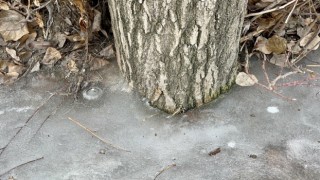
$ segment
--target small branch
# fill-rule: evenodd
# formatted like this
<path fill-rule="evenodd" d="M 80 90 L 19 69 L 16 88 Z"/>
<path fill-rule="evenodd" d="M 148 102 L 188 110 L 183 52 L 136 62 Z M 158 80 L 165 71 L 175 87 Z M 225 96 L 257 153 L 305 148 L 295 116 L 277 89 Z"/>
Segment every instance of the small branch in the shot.
<path fill-rule="evenodd" d="M 271 89 L 268 87 L 260 83 L 256 83 L 256 84 L 265 89 L 275 94 L 280 97 L 289 101 L 296 101 L 296 99 L 295 98 L 291 98 L 283 95 L 279 93 L 272 89 Z"/>
<path fill-rule="evenodd" d="M 176 166 L 176 164 L 174 163 L 172 164 L 167 166 L 157 173 L 154 179 L 154 180 L 158 179 L 156 178 L 165 171 L 171 168 Z"/>
<path fill-rule="evenodd" d="M 40 125 L 35 134 L 36 135 L 40 130 L 46 122 L 51 116 L 55 115 L 59 108 L 63 105 L 64 101 L 63 99 L 62 102 L 57 106 L 56 107 L 44 120 Z"/>
<path fill-rule="evenodd" d="M 20 127 L 20 128 L 15 134 L 4 147 L 3 147 L 1 152 L 0 153 L 0 157 L 2 154 L 6 149 L 12 142 L 15 138 L 28 123 L 34 116 L 36 114 L 37 114 L 42 107 L 55 95 L 57 94 L 55 93 L 51 94 L 36 110 L 31 114 L 22 127 Z"/>
<path fill-rule="evenodd" d="M 275 86 L 275 84 L 276 84 L 278 80 L 286 78 L 286 77 L 294 74 L 298 74 L 297 73 L 296 71 L 291 71 L 293 72 L 287 72 L 286 74 L 277 76 L 271 83 L 271 86 Z"/>
<path fill-rule="evenodd" d="M 271 85 L 270 81 L 269 76 L 265 68 L 266 56 L 267 55 L 263 54 L 264 58 L 262 64 L 262 69 L 265 77 L 270 88 L 270 83 Z"/>
<path fill-rule="evenodd" d="M 288 6 L 295 2 L 296 1 L 298 0 L 293 0 L 281 6 L 267 10 L 255 13 L 248 14 L 244 17 L 250 17 L 254 16 L 261 15 L 275 11 L 283 9 Z"/>
<path fill-rule="evenodd" d="M 295 5 L 294 3 L 293 7 L 287 17 L 285 21 L 285 24 L 287 24 L 293 12 L 296 7 L 299 0 L 295 0 Z"/>
<path fill-rule="evenodd" d="M 45 157 L 41 157 L 39 158 L 25 162 L 25 163 L 18 165 L 12 168 L 1 174 L 0 175 L 1 176 L 2 176 L 11 171 L 12 170 L 25 165 L 42 159 Z"/>
<path fill-rule="evenodd" d="M 320 67 L 320 65 L 305 65 L 308 67 Z"/>
<path fill-rule="evenodd" d="M 84 129 L 92 135 L 104 143 L 116 149 L 128 152 L 131 152 L 125 149 L 114 145 L 108 142 L 96 134 L 91 130 L 83 125 L 78 121 L 70 117 L 68 117 L 69 120 L 73 122 L 77 125 Z"/>

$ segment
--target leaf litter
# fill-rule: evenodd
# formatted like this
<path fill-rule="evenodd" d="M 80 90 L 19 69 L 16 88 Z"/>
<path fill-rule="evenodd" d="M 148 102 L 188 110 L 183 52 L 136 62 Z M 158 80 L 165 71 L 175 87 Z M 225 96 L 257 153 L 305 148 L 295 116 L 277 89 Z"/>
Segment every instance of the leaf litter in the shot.
<path fill-rule="evenodd" d="M 111 21 L 108 15 L 108 8 L 107 0 L 98 1 L 68 0 L 55 1 L 53 0 L 29 0 L 31 1 L 0 0 L 0 83 L 5 85 L 13 83 L 21 78 L 30 74 L 36 74 L 40 71 L 41 72 L 57 70 L 68 80 L 70 85 L 67 89 L 70 93 L 76 94 L 83 88 L 84 84 L 90 84 L 91 79 L 88 77 L 107 66 L 111 60 L 115 57 L 114 53 L 111 26 Z"/>
<path fill-rule="evenodd" d="M 0 0 L 0 47 L 3 52 L 0 57 L 0 84 L 10 84 L 31 73 L 36 73 L 42 70 L 49 70 L 53 68 L 60 68 L 65 77 L 70 83 L 69 92 L 77 93 L 89 80 L 87 74 L 93 73 L 108 65 L 110 60 L 115 57 L 112 37 L 111 22 L 108 12 L 107 0 L 98 1 L 68 0 L 55 1 L 51 0 L 32 0 L 28 1 Z M 319 66 L 316 64 L 309 64 L 303 67 L 299 63 L 309 52 L 319 49 L 320 38 L 319 34 L 320 30 L 319 19 L 320 2 L 313 0 L 248 0 L 247 12 L 244 22 L 240 41 L 241 53 L 246 47 L 247 51 L 246 56 L 258 55 L 261 59 L 277 66 L 299 72 L 315 74 L 310 68 Z M 256 77 L 248 71 L 249 62 L 242 62 L 247 60 L 240 59 L 246 72 L 238 74 L 236 82 L 242 86 L 251 86 L 259 83 Z"/>
<path fill-rule="evenodd" d="M 319 62 L 312 62 L 316 64 L 301 63 L 301 61 L 309 52 L 319 49 L 320 39 L 319 35 L 320 31 L 319 20 L 320 2 L 315 0 L 248 0 L 247 13 L 245 17 L 244 23 L 240 40 L 240 62 L 242 66 L 242 70 L 236 78 L 236 83 L 241 86 L 252 86 L 256 84 L 276 93 L 278 96 L 283 96 L 275 91 L 278 86 L 276 84 L 279 80 L 298 73 L 309 75 L 308 80 L 314 80 L 319 79 L 319 75 L 310 68 L 313 67 L 319 67 Z M 265 76 L 266 84 L 261 84 L 252 73 L 250 75 L 250 57 L 254 56 L 263 61 L 261 68 Z M 266 69 L 266 63 L 272 64 L 280 69 L 279 74 L 272 80 Z"/>

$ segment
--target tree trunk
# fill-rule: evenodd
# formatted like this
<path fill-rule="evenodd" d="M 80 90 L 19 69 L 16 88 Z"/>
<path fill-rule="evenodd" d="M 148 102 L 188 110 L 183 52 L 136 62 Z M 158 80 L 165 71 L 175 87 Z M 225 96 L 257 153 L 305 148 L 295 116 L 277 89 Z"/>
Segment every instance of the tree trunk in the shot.
<path fill-rule="evenodd" d="M 170 113 L 180 112 L 203 104 L 211 101 L 219 95 L 229 89 L 234 82 L 237 69 L 238 46 L 244 14 L 246 9 L 246 0 L 125 0 L 108 0 L 111 17 L 117 55 L 118 65 L 128 81 L 130 85 L 136 89 L 149 100 L 151 105 Z"/>

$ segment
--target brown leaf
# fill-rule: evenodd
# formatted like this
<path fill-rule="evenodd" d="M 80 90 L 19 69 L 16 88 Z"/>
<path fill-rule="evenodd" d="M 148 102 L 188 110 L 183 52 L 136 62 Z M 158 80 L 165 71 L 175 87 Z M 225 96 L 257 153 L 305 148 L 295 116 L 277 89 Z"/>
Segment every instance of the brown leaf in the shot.
<path fill-rule="evenodd" d="M 6 2 L 0 2 L 0 10 L 9 10 L 9 6 L 8 5 Z"/>
<path fill-rule="evenodd" d="M 44 28 L 44 24 L 43 19 L 39 12 L 36 12 L 36 19 L 35 20 L 39 27 L 43 29 Z"/>
<path fill-rule="evenodd" d="M 26 22 L 24 16 L 15 11 L 11 10 L 6 10 L 8 11 L 2 10 L 4 11 L 0 11 L 0 33 L 5 41 L 9 41 L 11 40 L 15 41 L 19 40 L 22 36 L 29 33 Z"/>
<path fill-rule="evenodd" d="M 272 52 L 268 50 L 267 46 L 266 48 L 267 39 L 261 36 L 259 36 L 256 40 L 254 49 L 259 51 L 265 54 L 271 54 Z"/>
<path fill-rule="evenodd" d="M 72 35 L 66 36 L 67 39 L 72 42 L 81 42 L 85 41 L 85 38 L 84 37 L 79 35 L 80 34 L 76 34 Z"/>
<path fill-rule="evenodd" d="M 268 50 L 274 53 L 279 54 L 280 54 L 286 51 L 287 45 L 286 39 L 277 35 L 276 35 L 272 36 L 272 37 L 268 39 L 266 46 Z"/>
<path fill-rule="evenodd" d="M 26 51 L 19 53 L 20 61 L 23 63 L 29 62 L 28 61 L 32 56 L 32 52 L 30 51 Z"/>
<path fill-rule="evenodd" d="M 18 42 L 19 42 L 19 44 L 18 49 L 23 48 L 23 46 L 29 47 L 30 42 L 33 42 L 35 39 L 37 35 L 37 33 L 35 32 L 31 33 L 25 35 L 20 38 Z"/>
<path fill-rule="evenodd" d="M 94 9 L 94 19 L 92 25 L 92 32 L 97 32 L 101 30 L 101 25 L 100 27 L 101 21 L 101 12 L 98 12 L 100 11 Z"/>
<path fill-rule="evenodd" d="M 18 61 L 20 61 L 20 57 L 17 56 L 16 50 L 8 48 L 7 46 L 6 48 L 6 52 L 14 59 Z"/>
<path fill-rule="evenodd" d="M 38 61 L 33 67 L 30 72 L 30 73 L 39 71 L 40 69 L 40 64 Z"/>
<path fill-rule="evenodd" d="M 305 48 L 309 50 L 314 50 L 318 49 L 320 40 L 320 38 L 317 34 L 314 38 L 314 33 L 309 33 L 309 34 L 302 38 L 300 42 L 300 46 Z"/>
<path fill-rule="evenodd" d="M 115 53 L 113 49 L 113 45 L 110 45 L 106 47 L 98 53 L 102 56 L 103 56 L 108 59 L 111 58 L 115 57 Z"/>
<path fill-rule="evenodd" d="M 72 1 L 76 7 L 80 10 L 81 15 L 85 14 L 86 13 L 85 4 L 83 0 L 74 0 Z"/>
<path fill-rule="evenodd" d="M 43 64 L 50 66 L 53 66 L 56 62 L 62 58 L 61 53 L 56 49 L 52 47 L 48 47 L 46 52 L 42 61 L 42 65 Z"/>
<path fill-rule="evenodd" d="M 16 63 L 9 63 L 8 66 L 8 73 L 7 71 L 6 75 L 11 76 L 17 77 L 21 74 L 22 74 L 25 69 L 23 66 L 15 64 Z"/>
<path fill-rule="evenodd" d="M 72 72 L 78 72 L 79 70 L 74 60 L 70 59 L 71 60 L 68 60 L 67 64 L 67 68 Z"/>
<path fill-rule="evenodd" d="M 280 67 L 286 67 L 288 66 L 287 55 L 285 54 L 281 54 L 277 55 L 279 54 L 274 54 L 272 58 L 270 59 L 270 63 L 274 64 Z"/>
<path fill-rule="evenodd" d="M 57 33 L 56 36 L 56 38 L 58 42 L 58 47 L 61 48 L 63 47 L 66 41 L 66 35 L 61 33 Z"/>
<path fill-rule="evenodd" d="M 33 2 L 35 5 L 35 6 L 39 7 L 40 5 L 40 4 L 39 0 L 33 0 Z"/>
<path fill-rule="evenodd" d="M 238 84 L 240 86 L 252 86 L 257 83 L 258 83 L 258 80 L 254 75 L 245 73 L 243 72 L 241 72 L 237 75 L 236 80 L 236 84 Z"/>
<path fill-rule="evenodd" d="M 90 68 L 88 69 L 91 70 L 91 71 L 100 69 L 106 65 L 110 63 L 108 61 L 101 58 L 91 57 L 91 59 L 88 64 Z"/>
<path fill-rule="evenodd" d="M 287 45 L 287 47 L 288 51 L 292 53 L 293 54 L 299 54 L 301 50 L 300 46 L 296 46 L 296 43 L 298 43 L 294 41 L 290 41 Z"/>
<path fill-rule="evenodd" d="M 8 67 L 8 66 L 10 62 L 11 61 L 4 60 L 0 60 L 0 72 L 5 72 Z"/>
<path fill-rule="evenodd" d="M 270 27 L 275 25 L 277 20 L 277 18 L 269 17 L 271 18 L 258 18 L 257 21 L 258 26 L 257 31 L 262 30 L 264 30 L 270 28 Z"/>

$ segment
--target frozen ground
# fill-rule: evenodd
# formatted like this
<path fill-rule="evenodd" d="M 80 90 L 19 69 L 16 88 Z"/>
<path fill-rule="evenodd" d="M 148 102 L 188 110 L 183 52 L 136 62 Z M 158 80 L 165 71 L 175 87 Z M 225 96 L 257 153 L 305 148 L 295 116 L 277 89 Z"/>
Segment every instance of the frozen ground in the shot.
<path fill-rule="evenodd" d="M 278 88 L 283 95 L 297 99 L 296 101 L 288 101 L 258 86 L 252 87 L 244 87 L 234 86 L 231 91 L 214 102 L 184 114 L 171 117 L 150 107 L 138 96 L 128 91 L 114 64 L 99 75 L 104 78 L 100 87 L 103 91 L 103 95 L 95 100 L 80 100 L 74 103 L 71 97 L 51 94 L 66 86 L 64 81 L 39 74 L 20 81 L 12 87 L 0 87 L 0 167 L 0 180 L 6 180 L 10 178 L 27 180 L 66 179 L 78 180 L 99 179 L 152 179 L 171 180 L 242 179 L 246 180 L 257 179 L 320 179 L 320 95 L 318 96 L 320 89 L 318 81 L 307 81 L 307 85 L 298 85 Z M 110 143 L 109 145 L 101 141 L 69 119 L 69 117 L 79 122 Z M 253 61 L 254 72 L 263 83 L 264 80 L 260 68 L 260 62 Z M 312 64 L 320 62 L 319 52 L 312 55 L 305 63 Z M 286 78 L 287 82 L 304 79 L 304 75 Z M 123 148 L 130 152 L 111 147 L 111 145 Z M 277 71 L 270 71 L 269 75 L 274 75 Z"/>

